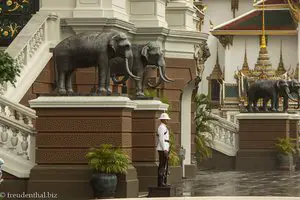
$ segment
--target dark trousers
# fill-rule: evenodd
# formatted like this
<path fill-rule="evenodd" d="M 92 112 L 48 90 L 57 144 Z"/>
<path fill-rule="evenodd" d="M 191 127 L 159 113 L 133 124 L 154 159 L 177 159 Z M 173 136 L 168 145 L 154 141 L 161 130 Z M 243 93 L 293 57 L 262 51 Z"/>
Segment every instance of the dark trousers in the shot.
<path fill-rule="evenodd" d="M 166 170 L 168 162 L 167 156 L 165 155 L 164 151 L 158 151 L 159 157 L 158 175 L 158 180 L 157 178 L 158 183 L 158 187 L 160 187 L 167 184 L 167 177 Z"/>

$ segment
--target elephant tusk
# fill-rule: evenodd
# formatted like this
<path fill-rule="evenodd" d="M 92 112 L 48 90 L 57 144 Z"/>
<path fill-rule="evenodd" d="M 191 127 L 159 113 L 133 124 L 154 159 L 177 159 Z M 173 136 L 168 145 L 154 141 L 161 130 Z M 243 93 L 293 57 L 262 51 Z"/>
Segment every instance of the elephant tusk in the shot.
<path fill-rule="evenodd" d="M 141 80 L 141 77 L 136 76 L 132 74 L 129 68 L 128 64 L 128 60 L 129 59 L 125 58 L 125 63 L 127 72 L 129 75 L 131 77 L 136 80 Z"/>
<path fill-rule="evenodd" d="M 171 83 L 169 82 L 173 82 L 175 81 L 171 79 L 166 76 L 165 71 L 165 69 L 164 71 L 160 65 L 159 70 L 160 75 L 164 82 Z"/>

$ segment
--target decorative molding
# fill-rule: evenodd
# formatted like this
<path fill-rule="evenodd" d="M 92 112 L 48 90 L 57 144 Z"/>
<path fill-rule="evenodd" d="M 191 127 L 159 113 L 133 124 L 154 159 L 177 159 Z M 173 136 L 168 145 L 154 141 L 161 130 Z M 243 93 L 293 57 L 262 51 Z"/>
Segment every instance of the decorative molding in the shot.
<path fill-rule="evenodd" d="M 234 37 L 233 35 L 217 35 L 219 36 L 215 36 L 217 37 L 219 41 L 226 50 L 227 46 L 228 48 L 233 45 L 233 41 Z"/>
<path fill-rule="evenodd" d="M 137 105 L 135 109 L 136 110 L 157 110 L 166 111 L 168 109 L 169 105 L 161 102 L 162 101 L 154 100 L 133 100 Z"/>
<path fill-rule="evenodd" d="M 279 113 L 278 113 L 243 113 L 236 115 L 236 117 L 238 120 L 243 119 L 276 119 L 280 120 L 281 119 L 300 119 L 300 115 L 298 114 Z"/>
<path fill-rule="evenodd" d="M 35 166 L 35 164 L 29 161 L 26 161 L 20 158 L 14 154 L 8 152 L 3 149 L 0 148 L 0 153 L 1 157 L 5 162 L 5 164 L 3 166 L 3 171 L 4 171 L 15 176 L 19 178 L 29 178 L 31 169 Z"/>
<path fill-rule="evenodd" d="M 112 97 L 106 96 L 87 96 L 89 97 L 83 96 L 41 96 L 36 99 L 32 100 L 29 101 L 29 103 L 31 108 L 50 108 L 48 107 L 55 108 L 109 108 L 136 108 L 137 104 L 131 100 L 127 97 L 122 97 L 116 96 Z"/>
<path fill-rule="evenodd" d="M 212 33 L 211 34 L 217 37 L 218 36 L 223 36 L 232 35 L 230 36 L 239 35 L 243 35 L 247 36 L 254 35 L 262 35 L 262 31 L 260 30 L 214 30 L 210 32 Z M 266 35 L 277 35 L 281 36 L 286 35 L 297 35 L 298 33 L 298 31 L 296 30 L 267 30 L 265 31 Z"/>

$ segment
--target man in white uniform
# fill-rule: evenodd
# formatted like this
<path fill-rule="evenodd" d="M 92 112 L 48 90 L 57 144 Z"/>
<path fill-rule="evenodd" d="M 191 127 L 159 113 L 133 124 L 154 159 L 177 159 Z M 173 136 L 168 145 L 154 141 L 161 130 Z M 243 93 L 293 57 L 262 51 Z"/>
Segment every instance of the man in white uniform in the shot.
<path fill-rule="evenodd" d="M 161 120 L 161 124 L 159 125 L 157 134 L 158 138 L 158 141 L 156 150 L 158 151 L 159 157 L 158 177 L 158 187 L 166 187 L 167 185 L 167 169 L 169 154 L 169 150 L 170 146 L 169 141 L 169 131 L 166 125 L 170 119 L 167 113 L 162 113 L 159 119 Z"/>

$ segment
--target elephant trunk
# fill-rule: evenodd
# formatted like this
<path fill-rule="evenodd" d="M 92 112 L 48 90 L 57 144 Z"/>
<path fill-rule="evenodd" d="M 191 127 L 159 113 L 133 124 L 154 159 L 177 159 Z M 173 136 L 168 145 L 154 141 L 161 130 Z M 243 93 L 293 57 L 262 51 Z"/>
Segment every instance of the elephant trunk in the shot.
<path fill-rule="evenodd" d="M 286 88 L 284 90 L 289 99 L 295 102 L 298 102 L 299 105 L 299 101 L 294 99 L 292 95 L 291 96 L 290 91 L 288 87 L 284 87 Z M 298 97 L 298 99 L 299 99 L 299 98 Z"/>
<path fill-rule="evenodd" d="M 134 79 L 135 80 L 139 80 L 142 78 L 134 75 L 133 75 L 131 71 L 130 70 L 128 62 L 129 59 L 127 58 L 125 58 L 125 60 L 126 70 L 130 77 Z M 132 65 L 132 59 L 130 59 L 130 65 L 131 67 Z"/>

